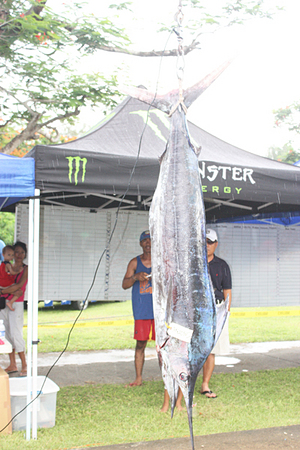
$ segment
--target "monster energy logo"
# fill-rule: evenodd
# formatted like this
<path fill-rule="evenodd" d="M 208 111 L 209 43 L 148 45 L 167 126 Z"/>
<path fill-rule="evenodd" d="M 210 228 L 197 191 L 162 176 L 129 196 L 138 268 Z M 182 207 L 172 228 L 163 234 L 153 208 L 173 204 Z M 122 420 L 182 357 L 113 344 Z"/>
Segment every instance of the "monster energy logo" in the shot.
<path fill-rule="evenodd" d="M 133 111 L 129 113 L 131 114 L 135 114 L 139 116 L 143 119 L 144 123 L 148 125 L 159 139 L 160 139 L 165 143 L 167 142 L 166 138 L 163 135 L 161 131 L 158 126 L 154 123 L 149 115 L 150 114 L 154 114 L 162 123 L 167 129 L 168 131 L 170 125 L 169 120 L 166 114 L 163 112 L 155 109 L 155 110 L 151 109 L 149 112 L 144 110 Z"/>
<path fill-rule="evenodd" d="M 143 119 L 144 123 L 148 125 L 158 138 L 162 140 L 165 143 L 167 143 L 167 139 L 163 136 L 162 132 L 158 125 L 155 124 L 152 120 L 152 119 L 151 115 L 155 115 L 161 122 L 163 126 L 165 126 L 168 131 L 170 127 L 170 122 L 168 116 L 162 111 L 155 109 L 151 109 L 148 111 L 143 110 L 133 111 L 129 113 L 131 114 L 135 114 L 139 116 Z M 194 138 L 190 138 L 192 143 L 195 147 L 199 147 L 199 144 L 196 143 L 193 139 Z"/>
<path fill-rule="evenodd" d="M 81 181 L 84 182 L 85 178 L 86 170 L 87 158 L 82 158 L 78 156 L 76 157 L 67 157 L 65 158 L 69 161 L 68 165 L 69 169 L 69 180 L 71 184 L 72 182 L 73 168 L 73 161 L 75 161 L 74 181 L 75 185 L 79 184 L 78 183 L 78 175 L 80 170 L 81 162 L 82 164 L 82 174 Z"/>

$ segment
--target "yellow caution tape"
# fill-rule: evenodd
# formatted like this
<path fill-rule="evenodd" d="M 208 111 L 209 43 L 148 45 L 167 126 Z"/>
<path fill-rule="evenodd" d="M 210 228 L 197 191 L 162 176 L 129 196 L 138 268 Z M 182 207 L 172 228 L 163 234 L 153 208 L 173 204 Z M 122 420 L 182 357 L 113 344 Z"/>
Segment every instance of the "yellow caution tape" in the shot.
<path fill-rule="evenodd" d="M 263 310 L 257 311 L 253 310 L 249 311 L 234 311 L 234 308 L 232 308 L 230 318 L 257 318 L 261 317 L 263 318 L 267 317 L 300 316 L 300 309 L 296 310 Z M 112 320 L 106 321 L 88 321 L 82 322 L 80 321 L 76 323 L 75 327 L 101 327 L 120 326 L 133 325 L 135 320 L 131 319 Z M 69 328 L 72 326 L 72 322 L 62 323 L 52 323 L 42 324 L 42 323 L 37 326 L 40 328 Z"/>
<path fill-rule="evenodd" d="M 231 311 L 230 317 L 233 318 L 244 318 L 263 317 L 268 317 L 289 316 L 299 316 L 300 314 L 300 310 L 264 310 L 256 311 L 253 310 L 249 311 L 244 311 L 240 312 L 236 311 Z"/>
<path fill-rule="evenodd" d="M 103 321 L 99 321 L 77 322 L 75 326 L 76 328 L 79 327 L 101 327 L 116 326 L 133 325 L 135 320 L 131 319 L 127 319 L 125 320 L 121 320 Z M 71 321 L 67 323 L 59 323 L 43 324 L 39 324 L 38 327 L 41 328 L 70 328 L 72 325 Z"/>

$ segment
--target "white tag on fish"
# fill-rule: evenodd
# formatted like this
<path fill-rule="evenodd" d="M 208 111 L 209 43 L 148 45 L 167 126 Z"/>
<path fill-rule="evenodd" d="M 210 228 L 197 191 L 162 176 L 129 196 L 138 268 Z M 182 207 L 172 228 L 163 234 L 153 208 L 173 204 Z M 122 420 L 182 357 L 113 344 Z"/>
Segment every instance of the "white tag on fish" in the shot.
<path fill-rule="evenodd" d="M 185 342 L 190 343 L 192 336 L 193 332 L 194 331 L 190 329 L 182 326 L 173 322 L 168 325 L 168 329 L 167 332 L 169 336 L 173 337 Z"/>

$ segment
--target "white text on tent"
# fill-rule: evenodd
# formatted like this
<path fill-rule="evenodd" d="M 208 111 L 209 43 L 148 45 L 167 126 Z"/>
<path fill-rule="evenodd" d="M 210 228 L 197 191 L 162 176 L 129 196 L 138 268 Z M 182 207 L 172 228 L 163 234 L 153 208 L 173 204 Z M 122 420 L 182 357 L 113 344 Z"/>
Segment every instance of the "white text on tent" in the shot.
<path fill-rule="evenodd" d="M 226 180 L 227 178 L 231 176 L 231 179 L 235 181 L 242 181 L 246 182 L 248 178 L 251 184 L 255 184 L 256 183 L 252 176 L 253 172 L 253 169 L 247 168 L 243 168 L 226 166 L 222 166 L 210 165 L 206 167 L 206 162 L 202 162 L 199 168 L 202 179 L 207 178 L 210 182 L 214 181 L 217 177 L 220 172 L 222 179 Z"/>

